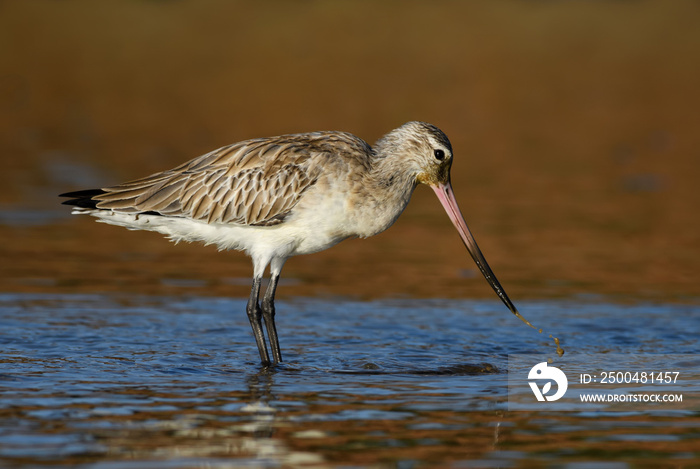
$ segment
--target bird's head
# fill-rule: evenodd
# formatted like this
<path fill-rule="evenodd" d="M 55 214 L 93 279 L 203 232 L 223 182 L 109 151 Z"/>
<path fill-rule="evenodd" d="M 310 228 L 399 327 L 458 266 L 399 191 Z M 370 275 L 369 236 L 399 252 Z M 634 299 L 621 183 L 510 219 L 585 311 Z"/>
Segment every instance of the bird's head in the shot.
<path fill-rule="evenodd" d="M 384 136 L 375 146 L 382 155 L 391 155 L 397 158 L 404 170 L 410 173 L 415 182 L 433 186 L 450 183 L 450 170 L 452 163 L 452 146 L 446 135 L 436 126 L 423 122 L 413 121 L 405 124 Z"/>

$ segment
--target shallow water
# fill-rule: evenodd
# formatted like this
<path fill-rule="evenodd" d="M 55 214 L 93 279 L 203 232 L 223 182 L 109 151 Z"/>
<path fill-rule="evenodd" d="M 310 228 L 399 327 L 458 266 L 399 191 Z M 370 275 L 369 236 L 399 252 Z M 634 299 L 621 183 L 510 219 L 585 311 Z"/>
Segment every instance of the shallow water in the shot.
<path fill-rule="evenodd" d="M 285 363 L 271 369 L 260 369 L 242 300 L 197 297 L 185 298 L 143 296 L 4 294 L 0 296 L 0 390 L 0 466 L 168 467 L 387 466 L 511 467 L 515 466 L 572 467 L 694 466 L 700 463 L 698 448 L 700 417 L 697 407 L 682 411 L 508 412 L 508 354 L 548 354 L 556 358 L 552 341 L 527 327 L 495 301 L 401 300 L 364 301 L 297 299 L 278 304 L 278 322 Z M 685 355 L 694 360 L 699 350 L 700 310 L 696 305 L 620 304 L 579 301 L 524 302 L 520 305 L 525 317 L 559 336 L 570 357 L 582 353 Z M 578 466 L 586 460 L 613 465 Z"/>

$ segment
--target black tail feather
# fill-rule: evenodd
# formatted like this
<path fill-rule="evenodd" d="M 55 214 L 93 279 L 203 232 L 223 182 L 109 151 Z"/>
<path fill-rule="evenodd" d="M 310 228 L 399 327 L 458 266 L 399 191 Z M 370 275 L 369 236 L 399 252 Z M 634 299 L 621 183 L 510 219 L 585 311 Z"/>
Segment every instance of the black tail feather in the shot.
<path fill-rule="evenodd" d="M 96 209 L 97 200 L 93 200 L 93 197 L 106 193 L 106 191 L 99 189 L 90 189 L 88 190 L 84 190 L 64 193 L 59 195 L 59 197 L 67 197 L 71 199 L 62 202 L 62 204 L 76 206 L 80 208 L 92 209 Z"/>

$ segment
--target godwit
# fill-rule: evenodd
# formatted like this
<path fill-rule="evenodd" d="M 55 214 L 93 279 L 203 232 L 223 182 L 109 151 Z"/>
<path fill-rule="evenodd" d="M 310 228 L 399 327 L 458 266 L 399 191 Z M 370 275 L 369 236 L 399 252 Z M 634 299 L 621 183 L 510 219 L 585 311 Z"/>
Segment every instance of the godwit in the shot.
<path fill-rule="evenodd" d="M 263 366 L 270 363 L 262 325 L 264 319 L 274 362 L 282 361 L 275 321 L 274 297 L 282 267 L 289 257 L 321 251 L 351 237 L 368 237 L 382 232 L 393 224 L 406 207 L 418 183 L 426 184 L 433 189 L 484 277 L 509 309 L 522 319 L 484 258 L 461 214 L 450 183 L 450 170 L 453 158 L 452 147 L 446 135 L 434 125 L 421 122 L 409 122 L 385 135 L 372 147 L 360 138 L 346 132 L 317 132 L 248 140 L 220 148 L 167 171 L 111 187 L 65 193 L 60 196 L 71 198 L 62 203 L 74 206 L 73 214 L 89 214 L 106 223 L 137 229 L 159 232 L 176 241 L 200 241 L 218 246 L 220 250 L 233 249 L 245 251 L 252 259 L 254 271 L 251 293 L 246 309 Z M 269 264 L 270 281 L 260 306 L 259 296 L 263 274 Z"/>

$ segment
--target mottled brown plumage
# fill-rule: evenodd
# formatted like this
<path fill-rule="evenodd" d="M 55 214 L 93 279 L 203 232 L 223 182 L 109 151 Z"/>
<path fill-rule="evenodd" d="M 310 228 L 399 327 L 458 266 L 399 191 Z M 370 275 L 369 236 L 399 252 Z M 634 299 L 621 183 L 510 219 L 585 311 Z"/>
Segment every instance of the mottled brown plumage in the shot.
<path fill-rule="evenodd" d="M 280 223 L 299 200 L 306 189 L 316 183 L 325 166 L 339 160 L 366 168 L 371 164 L 372 150 L 364 141 L 348 133 L 338 132 L 319 132 L 249 140 L 224 147 L 194 159 L 174 169 L 154 174 L 148 177 L 103 189 L 105 193 L 95 197 L 98 209 L 119 211 L 127 213 L 157 212 L 162 215 L 188 218 L 214 223 L 268 226 Z"/>

